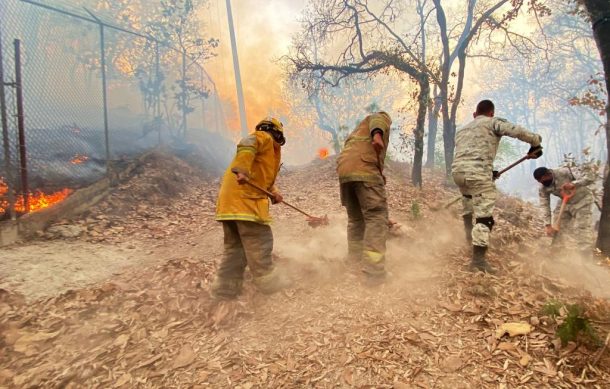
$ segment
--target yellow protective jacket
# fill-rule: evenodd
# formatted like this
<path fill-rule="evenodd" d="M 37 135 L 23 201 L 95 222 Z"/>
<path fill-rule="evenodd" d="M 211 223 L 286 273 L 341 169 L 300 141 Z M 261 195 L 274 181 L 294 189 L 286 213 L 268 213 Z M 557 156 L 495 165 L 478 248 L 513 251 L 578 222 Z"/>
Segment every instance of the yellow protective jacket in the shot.
<path fill-rule="evenodd" d="M 359 181 L 384 184 L 382 173 L 384 166 L 384 162 L 390 135 L 391 119 L 387 113 L 383 112 L 379 112 L 368 116 L 358 124 L 356 128 L 347 138 L 344 144 L 344 147 L 337 160 L 337 171 L 340 183 Z M 378 157 L 371 143 L 372 139 L 372 131 L 379 128 L 383 133 L 383 140 L 385 146 Z"/>
<path fill-rule="evenodd" d="M 237 183 L 236 176 L 232 171 L 238 171 L 247 175 L 253 183 L 272 192 L 278 192 L 274 184 L 280 166 L 281 154 L 281 146 L 274 141 L 271 135 L 263 131 L 255 131 L 239 142 L 236 155 L 223 177 L 217 201 L 216 221 L 231 220 L 250 221 L 268 225 L 271 221 L 269 210 L 270 201 L 265 193 L 247 184 L 241 185 Z"/>

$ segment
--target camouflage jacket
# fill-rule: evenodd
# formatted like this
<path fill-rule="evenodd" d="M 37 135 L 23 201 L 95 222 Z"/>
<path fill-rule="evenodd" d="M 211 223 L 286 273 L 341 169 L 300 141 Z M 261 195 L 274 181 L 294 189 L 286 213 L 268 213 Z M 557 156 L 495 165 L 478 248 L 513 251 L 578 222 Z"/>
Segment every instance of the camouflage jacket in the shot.
<path fill-rule="evenodd" d="M 348 136 L 345 142 L 344 147 L 337 160 L 337 172 L 339 177 L 340 183 L 359 181 L 384 184 L 382 173 L 384 166 L 384 161 L 389 141 L 390 133 L 391 119 L 388 114 L 384 112 L 380 112 L 368 116 L 358 124 L 354 131 Z M 378 156 L 371 143 L 372 139 L 372 132 L 377 129 L 381 131 L 385 147 Z"/>
<path fill-rule="evenodd" d="M 577 179 L 573 173 L 572 169 L 563 166 L 562 168 L 550 169 L 553 175 L 553 183 L 549 186 L 540 185 L 539 194 L 540 205 L 544 213 L 545 224 L 549 225 L 552 224 L 552 219 L 550 195 L 552 194 L 562 199 L 561 192 L 562 185 L 572 182 L 576 187 L 575 195 L 566 204 L 575 209 L 578 209 L 585 206 L 591 206 L 593 201 L 593 197 L 590 190 L 587 186 L 591 184 L 595 181 L 595 176 L 590 173 L 584 173 Z"/>
<path fill-rule="evenodd" d="M 516 138 L 533 146 L 537 146 L 541 144 L 541 136 L 531 132 L 520 126 L 511 123 L 502 118 L 490 117 L 479 115 L 475 119 L 458 130 L 455 137 L 455 145 L 454 160 L 452 166 L 452 172 L 457 173 L 463 173 L 468 176 L 491 180 L 492 176 L 493 164 L 502 135 Z"/>

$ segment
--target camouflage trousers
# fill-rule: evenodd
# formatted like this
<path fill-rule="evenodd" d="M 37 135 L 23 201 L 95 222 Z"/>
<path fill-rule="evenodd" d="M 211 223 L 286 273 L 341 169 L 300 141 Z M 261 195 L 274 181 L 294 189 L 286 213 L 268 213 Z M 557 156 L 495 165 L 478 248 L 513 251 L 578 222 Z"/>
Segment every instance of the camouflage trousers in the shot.
<path fill-rule="evenodd" d="M 472 234 L 472 246 L 489 247 L 490 235 L 494 223 L 493 218 L 493 213 L 497 197 L 497 193 L 495 185 L 492 179 L 491 174 L 486 178 L 475 176 L 469 176 L 463 173 L 453 172 L 453 179 L 463 196 L 462 202 L 463 206 L 463 216 L 467 218 L 470 214 L 474 219 Z"/>
<path fill-rule="evenodd" d="M 362 260 L 364 266 L 363 270 L 371 276 L 385 275 L 385 261 L 386 243 L 388 232 L 388 209 L 385 188 L 383 184 L 363 182 L 347 182 L 340 185 L 341 204 L 346 208 L 348 219 L 347 231 L 348 243 L 348 257 L 357 261 Z"/>
<path fill-rule="evenodd" d="M 278 282 L 278 276 L 272 261 L 273 237 L 271 226 L 248 221 L 222 221 L 224 236 L 224 252 L 223 257 L 218 267 L 215 279 L 212 285 L 212 293 L 218 296 L 227 297 L 236 297 L 241 291 L 245 269 L 247 265 L 253 277 L 253 281 L 259 290 L 266 293 L 273 292 Z"/>
<path fill-rule="evenodd" d="M 588 197 L 576 203 L 567 203 L 560 221 L 560 230 L 554 240 L 554 247 L 557 248 L 565 247 L 571 244 L 575 245 L 580 252 L 591 252 L 593 248 L 592 213 L 592 200 Z M 553 221 L 556 222 L 556 218 L 559 214 L 561 204 L 561 200 L 557 205 L 554 211 L 554 217 Z"/>

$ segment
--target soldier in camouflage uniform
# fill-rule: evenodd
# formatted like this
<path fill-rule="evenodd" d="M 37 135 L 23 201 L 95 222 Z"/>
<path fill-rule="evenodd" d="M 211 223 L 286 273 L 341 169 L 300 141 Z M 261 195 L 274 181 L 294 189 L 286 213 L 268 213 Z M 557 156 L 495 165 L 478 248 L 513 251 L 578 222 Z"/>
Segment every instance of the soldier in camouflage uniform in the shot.
<path fill-rule="evenodd" d="M 348 258 L 363 262 L 363 271 L 372 279 L 381 280 L 385 275 L 385 262 L 386 242 L 388 231 L 388 210 L 385 186 L 385 178 L 383 174 L 384 162 L 390 135 L 391 117 L 385 112 L 378 112 L 368 116 L 361 121 L 347 138 L 337 161 L 337 168 L 340 184 L 341 203 L 347 209 L 348 221 L 347 231 L 348 239 Z"/>
<path fill-rule="evenodd" d="M 279 169 L 281 157 L 281 147 L 285 142 L 282 123 L 274 118 L 266 118 L 257 124 L 256 131 L 250 134 L 239 142 L 236 155 L 223 177 L 217 203 L 216 220 L 222 222 L 224 234 L 224 253 L 211 289 L 215 298 L 235 298 L 241 293 L 244 272 L 247 265 L 250 269 L 254 283 L 258 289 L 264 293 L 272 293 L 286 286 L 286 281 L 279 276 L 272 261 L 273 237 L 270 225 L 269 200 L 266 194 L 247 184 L 248 180 L 274 194 L 273 203 L 282 202 L 282 197 L 274 183 Z"/>
<path fill-rule="evenodd" d="M 531 148 L 528 153 L 532 159 L 542 156 L 541 137 L 519 126 L 510 123 L 504 119 L 494 117 L 495 108 L 492 102 L 488 100 L 480 101 L 473 115 L 475 119 L 458 130 L 455 139 L 455 152 L 452 167 L 452 175 L 463 196 L 463 218 L 467 239 L 473 245 L 472 261 L 469 269 L 473 271 L 495 272 L 486 261 L 486 254 L 489 244 L 489 236 L 494 224 L 493 212 L 497 195 L 494 180 L 493 164 L 501 137 L 506 136 L 513 137 L 530 144 Z M 473 217 L 475 222 L 473 227 Z"/>
<path fill-rule="evenodd" d="M 539 191 L 540 204 L 544 212 L 546 233 L 549 236 L 554 236 L 560 242 L 564 242 L 567 235 L 571 236 L 577 243 L 577 247 L 583 256 L 591 257 L 593 245 L 592 224 L 592 206 L 594 199 L 588 186 L 594 182 L 595 176 L 590 172 L 584 171 L 581 177 L 576 178 L 571 168 L 565 167 L 554 169 L 549 169 L 545 167 L 539 167 L 533 172 L 534 177 L 541 185 Z M 554 230 L 550 202 L 550 195 L 552 194 L 562 199 L 562 191 L 573 191 L 574 195 L 567 202 L 560 221 L 561 230 Z M 555 209 L 555 216 L 558 216 L 561 205 L 560 200 Z"/>

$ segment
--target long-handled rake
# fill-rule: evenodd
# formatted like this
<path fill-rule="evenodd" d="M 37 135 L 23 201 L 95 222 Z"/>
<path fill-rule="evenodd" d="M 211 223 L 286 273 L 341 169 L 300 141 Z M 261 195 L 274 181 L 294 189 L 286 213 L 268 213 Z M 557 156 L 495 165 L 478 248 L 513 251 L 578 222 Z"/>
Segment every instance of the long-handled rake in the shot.
<path fill-rule="evenodd" d="M 295 206 L 285 201 L 282 201 L 282 205 L 283 204 L 306 216 L 308 224 L 312 227 L 324 226 L 329 224 L 327 215 L 324 215 L 324 217 L 319 217 L 313 216 L 309 214 Z M 247 179 L 246 183 L 264 193 L 271 198 L 275 198 L 274 194 Z"/>

